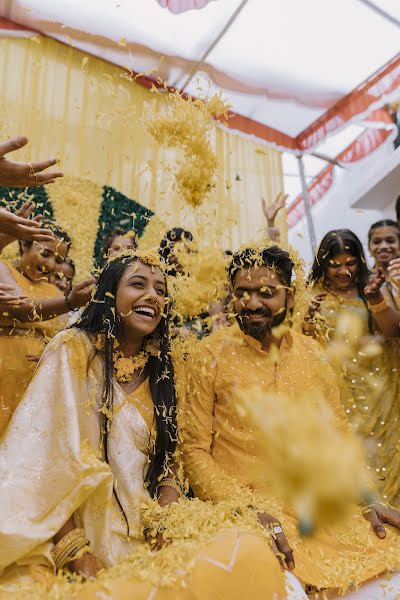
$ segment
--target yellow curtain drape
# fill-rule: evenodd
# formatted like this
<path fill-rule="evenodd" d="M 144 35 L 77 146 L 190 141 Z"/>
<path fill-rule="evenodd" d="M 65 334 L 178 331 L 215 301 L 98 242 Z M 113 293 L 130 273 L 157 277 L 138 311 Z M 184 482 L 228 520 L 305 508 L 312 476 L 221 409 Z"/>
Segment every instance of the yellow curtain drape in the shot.
<path fill-rule="evenodd" d="M 270 203 L 283 188 L 281 156 L 275 149 L 260 148 L 255 142 L 215 128 L 212 141 L 219 161 L 217 184 L 210 197 L 200 209 L 195 210 L 183 204 L 173 192 L 171 172 L 167 167 L 174 161 L 174 152 L 158 146 L 145 130 L 141 118 L 144 103 L 155 98 L 157 107 L 161 107 L 165 99 L 132 81 L 125 70 L 43 36 L 35 35 L 34 39 L 2 38 L 0 60 L 0 124 L 2 137 L 23 133 L 29 137 L 29 147 L 19 155 L 27 160 L 54 154 L 60 158 L 63 172 L 70 177 L 90 180 L 95 185 L 110 185 L 149 208 L 168 226 L 183 226 L 198 234 L 199 241 L 234 250 L 242 243 L 260 236 L 266 225 L 259 199 L 264 195 Z M 81 234 L 79 228 L 84 219 L 97 219 L 99 209 L 92 204 L 85 212 L 84 188 L 74 183 L 73 213 L 68 222 L 73 237 L 95 235 L 95 225 Z M 285 225 L 280 221 L 282 237 L 286 237 Z M 64 194 L 63 202 L 68 202 L 68 194 Z M 55 197 L 56 188 L 50 194 Z"/>

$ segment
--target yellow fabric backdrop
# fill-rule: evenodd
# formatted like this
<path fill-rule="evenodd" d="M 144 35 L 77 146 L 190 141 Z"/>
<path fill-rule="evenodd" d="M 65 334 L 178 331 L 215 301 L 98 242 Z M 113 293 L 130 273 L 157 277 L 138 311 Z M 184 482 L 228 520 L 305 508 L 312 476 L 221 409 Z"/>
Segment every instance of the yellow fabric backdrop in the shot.
<path fill-rule="evenodd" d="M 130 80 L 127 71 L 38 34 L 32 39 L 2 38 L 0 42 L 0 124 L 2 137 L 23 133 L 30 138 L 29 148 L 19 154 L 27 160 L 54 154 L 60 158 L 63 172 L 73 178 L 89 179 L 96 185 L 109 185 L 151 209 L 169 226 L 183 226 L 195 232 L 202 243 L 216 243 L 222 248 L 236 249 L 239 244 L 259 236 L 266 227 L 259 200 L 263 194 L 270 202 L 283 187 L 280 152 L 259 146 L 253 141 L 215 129 L 213 141 L 220 165 L 216 187 L 210 199 L 197 211 L 182 204 L 174 195 L 171 175 L 166 167 L 173 161 L 174 152 L 157 146 L 145 131 L 141 121 L 143 104 L 154 99 L 160 109 L 164 99 Z M 99 207 L 92 205 L 86 213 L 84 188 L 74 184 L 75 192 L 69 220 L 75 223 L 76 229 L 70 232 L 74 237 L 95 235 Z M 82 229 L 82 222 L 91 220 L 91 228 Z M 53 205 L 56 191 L 53 187 L 51 193 Z M 68 201 L 68 193 L 62 195 L 62 202 Z M 285 226 L 281 221 L 282 235 L 286 235 Z"/>

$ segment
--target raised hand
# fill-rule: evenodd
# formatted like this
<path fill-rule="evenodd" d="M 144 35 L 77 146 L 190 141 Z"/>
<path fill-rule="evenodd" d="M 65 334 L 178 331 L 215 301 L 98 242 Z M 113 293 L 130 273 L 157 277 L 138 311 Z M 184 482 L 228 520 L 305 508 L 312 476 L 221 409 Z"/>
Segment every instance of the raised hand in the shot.
<path fill-rule="evenodd" d="M 385 282 L 385 276 L 381 268 L 378 268 L 375 274 L 373 274 L 369 280 L 367 285 L 364 289 L 364 294 L 368 300 L 378 300 L 382 299 L 381 287 Z"/>
<path fill-rule="evenodd" d="M 275 200 L 272 204 L 268 206 L 265 198 L 261 199 L 262 203 L 263 211 L 268 223 L 268 227 L 275 227 L 275 219 L 278 212 L 283 208 L 284 208 L 288 197 L 288 193 L 287 195 L 282 192 L 278 194 Z"/>
<path fill-rule="evenodd" d="M 44 173 L 42 172 L 57 163 L 57 159 L 53 158 L 46 160 L 29 163 L 23 162 L 15 162 L 8 159 L 6 155 L 23 147 L 28 143 L 28 139 L 24 136 L 19 136 L 1 143 L 0 144 L 0 186 L 22 187 L 20 188 L 41 186 L 54 182 L 56 178 L 62 177 L 62 173 L 58 171 L 53 171 Z"/>
<path fill-rule="evenodd" d="M 10 212 L 9 208 L 0 208 L 0 234 L 2 234 L 1 245 L 3 248 L 16 239 L 20 239 L 39 242 L 48 242 L 53 240 L 53 234 L 49 229 L 41 227 L 42 216 L 38 215 L 32 219 L 29 218 L 35 207 L 34 203 L 28 201 L 23 204 L 16 214 Z"/>
<path fill-rule="evenodd" d="M 74 310 L 76 310 L 81 307 L 85 306 L 89 301 L 96 282 L 95 278 L 89 278 L 85 280 L 74 286 L 68 295 L 67 298 L 68 305 Z"/>

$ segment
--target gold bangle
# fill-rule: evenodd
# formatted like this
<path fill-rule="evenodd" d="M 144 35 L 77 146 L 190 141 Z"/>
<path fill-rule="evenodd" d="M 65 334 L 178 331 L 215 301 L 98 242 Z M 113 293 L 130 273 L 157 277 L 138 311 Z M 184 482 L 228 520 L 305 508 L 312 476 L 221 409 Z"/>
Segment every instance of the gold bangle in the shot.
<path fill-rule="evenodd" d="M 175 480 L 171 478 L 166 478 L 162 480 L 158 486 L 157 490 L 158 492 L 160 488 L 164 486 L 166 487 L 170 487 L 176 490 L 181 496 L 182 492 L 182 488 L 179 483 Z"/>
<path fill-rule="evenodd" d="M 68 544 L 60 549 L 58 548 L 54 548 L 52 554 L 57 571 L 59 569 L 60 569 L 76 555 L 78 551 L 88 544 L 84 537 L 80 537 L 79 539 L 75 539 L 71 540 Z"/>
<path fill-rule="evenodd" d="M 373 314 L 378 314 L 386 310 L 389 306 L 385 297 L 380 302 L 376 304 L 370 304 L 369 300 L 367 303 L 368 310 Z"/>
<path fill-rule="evenodd" d="M 69 563 L 82 557 L 84 554 L 93 552 L 92 551 L 87 543 L 85 546 L 79 548 L 73 552 L 64 557 L 62 561 L 58 563 L 57 570 L 59 570 L 66 566 Z"/>
<path fill-rule="evenodd" d="M 57 570 L 62 569 L 66 564 L 72 560 L 85 548 L 89 546 L 89 542 L 87 540 L 83 529 L 76 528 L 67 534 L 56 543 L 51 551 L 55 566 Z M 82 553 L 90 552 L 89 548 Z"/>
<path fill-rule="evenodd" d="M 68 563 L 74 560 L 83 555 L 85 548 L 88 548 L 88 545 L 86 544 L 82 546 L 80 542 L 75 545 L 70 547 L 60 555 L 57 557 L 56 566 L 57 570 L 61 569 Z"/>

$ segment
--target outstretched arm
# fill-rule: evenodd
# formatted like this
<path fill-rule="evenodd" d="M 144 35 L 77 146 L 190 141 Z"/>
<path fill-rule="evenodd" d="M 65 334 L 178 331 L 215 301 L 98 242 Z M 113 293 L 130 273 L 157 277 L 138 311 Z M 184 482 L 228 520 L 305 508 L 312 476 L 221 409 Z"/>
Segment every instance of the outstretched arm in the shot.
<path fill-rule="evenodd" d="M 265 198 L 261 198 L 263 211 L 267 221 L 267 236 L 272 240 L 279 242 L 280 238 L 279 229 L 275 225 L 275 220 L 278 212 L 284 208 L 288 197 L 288 195 L 280 192 L 272 204 L 268 205 Z"/>
<path fill-rule="evenodd" d="M 6 265 L 0 261 L 0 281 L 4 284 L 13 287 L 15 294 L 24 298 L 19 303 L 11 304 L 0 297 L 0 315 L 6 313 L 8 317 L 23 322 L 35 319 L 43 320 L 47 320 L 66 313 L 72 309 L 76 309 L 87 304 L 90 298 L 95 282 L 93 278 L 87 279 L 73 287 L 67 298 L 61 295 L 51 298 L 33 299 L 26 296 L 16 283 L 10 271 Z"/>
<path fill-rule="evenodd" d="M 31 163 L 21 162 L 16 162 L 6 158 L 6 155 L 23 147 L 28 143 L 28 139 L 24 136 L 19 136 L 1 143 L 0 144 L 0 186 L 22 187 L 20 188 L 40 186 L 55 182 L 55 178 L 62 177 L 62 173 L 58 171 L 54 171 L 43 173 L 46 170 L 57 163 L 57 159 L 53 158 L 42 161 L 36 161 Z"/>
<path fill-rule="evenodd" d="M 18 239 L 22 239 L 34 242 L 48 242 L 54 239 L 53 233 L 49 229 L 41 227 L 42 216 L 38 215 L 30 220 L 30 217 L 35 207 L 33 202 L 27 200 L 15 214 L 11 212 L 9 208 L 0 208 L 0 252 L 9 244 Z"/>

